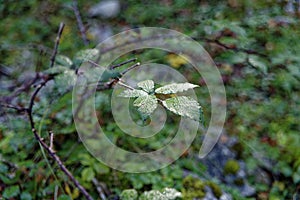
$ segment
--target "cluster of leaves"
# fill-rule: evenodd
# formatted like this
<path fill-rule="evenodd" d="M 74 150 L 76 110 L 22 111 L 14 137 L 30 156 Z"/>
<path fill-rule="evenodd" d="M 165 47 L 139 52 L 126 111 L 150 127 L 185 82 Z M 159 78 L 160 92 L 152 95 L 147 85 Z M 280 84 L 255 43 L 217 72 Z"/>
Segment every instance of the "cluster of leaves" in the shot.
<path fill-rule="evenodd" d="M 150 114 L 154 112 L 158 105 L 158 101 L 162 103 L 163 106 L 174 113 L 184 117 L 190 118 L 196 121 L 198 121 L 203 118 L 202 113 L 202 109 L 196 100 L 186 96 L 176 96 L 163 100 L 158 97 L 160 95 L 165 95 L 165 96 L 174 94 L 188 90 L 199 86 L 189 83 L 175 83 L 167 85 L 154 89 L 154 82 L 151 80 L 147 80 L 140 82 L 136 85 L 142 89 L 128 89 L 122 92 L 119 96 L 123 97 L 132 98 L 137 98 L 133 103 L 134 106 L 138 107 L 138 110 L 141 114 L 143 118 L 149 117 Z"/>

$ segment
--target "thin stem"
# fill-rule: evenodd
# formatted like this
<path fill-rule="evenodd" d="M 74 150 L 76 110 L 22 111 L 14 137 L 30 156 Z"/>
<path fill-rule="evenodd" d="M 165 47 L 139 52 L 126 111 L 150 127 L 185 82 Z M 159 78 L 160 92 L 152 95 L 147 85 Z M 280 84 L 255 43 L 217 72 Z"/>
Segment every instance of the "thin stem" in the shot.
<path fill-rule="evenodd" d="M 87 39 L 85 26 L 84 25 L 82 21 L 82 20 L 78 6 L 78 4 L 77 0 L 73 0 L 73 4 L 72 8 L 76 18 L 78 27 L 82 38 L 85 46 L 89 45 L 89 40 Z"/>
<path fill-rule="evenodd" d="M 58 47 L 60 42 L 60 39 L 65 25 L 62 21 L 60 24 L 60 25 L 57 35 L 55 42 L 55 43 L 52 55 L 50 61 L 51 59 L 50 67 L 52 68 L 54 65 L 56 56 L 58 51 Z"/>
<path fill-rule="evenodd" d="M 134 90 L 134 88 L 124 83 L 123 81 L 119 80 L 118 83 L 120 85 L 131 90 Z"/>
<path fill-rule="evenodd" d="M 122 76 L 131 70 L 141 65 L 140 64 L 139 62 L 126 69 L 122 72 L 121 71 L 121 76 Z"/>
<path fill-rule="evenodd" d="M 115 65 L 114 65 L 107 67 L 111 70 L 112 70 L 114 69 L 122 66 L 129 63 L 134 62 L 138 59 L 136 58 L 132 58 L 134 59 L 130 59 L 126 61 L 119 63 Z M 86 61 L 88 62 L 94 66 L 97 67 L 101 67 L 101 66 L 93 61 L 89 60 Z"/>
<path fill-rule="evenodd" d="M 242 52 L 252 55 L 256 55 L 267 58 L 269 57 L 267 55 L 254 50 L 248 49 L 240 48 L 233 46 L 228 45 L 223 43 L 217 39 L 200 38 L 209 43 L 214 43 L 228 50 L 232 50 L 238 52 Z"/>
<path fill-rule="evenodd" d="M 110 66 L 109 69 L 114 69 L 129 63 L 137 61 L 137 58 L 132 58 L 134 59 L 130 59 L 128 60 L 115 65 Z"/>
<path fill-rule="evenodd" d="M 5 104 L 1 103 L 0 105 L 4 107 L 13 109 L 19 112 L 23 112 L 26 111 L 26 108 L 20 107 L 13 105 L 9 104 Z"/>
<path fill-rule="evenodd" d="M 53 151 L 54 151 L 53 144 L 54 139 L 54 135 L 52 131 L 49 131 L 50 137 L 50 144 L 49 148 Z"/>

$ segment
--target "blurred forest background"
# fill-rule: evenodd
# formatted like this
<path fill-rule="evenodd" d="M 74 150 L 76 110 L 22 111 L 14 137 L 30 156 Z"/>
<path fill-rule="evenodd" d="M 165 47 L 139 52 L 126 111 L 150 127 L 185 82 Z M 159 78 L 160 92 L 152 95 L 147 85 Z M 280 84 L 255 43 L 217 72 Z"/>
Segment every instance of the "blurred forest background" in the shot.
<path fill-rule="evenodd" d="M 32 133 L 28 119 L 22 109 L 12 109 L 7 105 L 13 105 L 19 108 L 26 107 L 34 90 L 33 83 L 37 72 L 42 73 L 49 69 L 51 56 L 60 22 L 65 22 L 58 49 L 58 55 L 63 55 L 73 59 L 78 51 L 93 48 L 101 41 L 122 31 L 138 27 L 163 27 L 179 31 L 191 37 L 201 44 L 212 57 L 221 73 L 227 94 L 227 118 L 222 137 L 212 152 L 204 159 L 197 158 L 202 138 L 199 134 L 190 149 L 171 165 L 156 172 L 137 174 L 125 173 L 108 168 L 92 157 L 79 140 L 72 118 L 72 95 L 67 89 L 63 74 L 48 83 L 34 100 L 33 114 L 38 134 L 48 142 L 50 130 L 54 132 L 54 149 L 74 176 L 95 199 L 144 199 L 259 199 L 263 200 L 300 199 L 300 106 L 300 2 L 291 0 L 213 0 L 209 1 L 201 0 L 124 1 L 110 0 L 71 1 L 67 0 L 47 1 L 30 0 L 26 1 L 1 1 L 0 3 L 0 102 L 0 199 L 85 199 L 79 190 L 59 168 L 57 164 L 39 145 Z M 136 55 L 128 55 L 127 59 L 137 57 L 141 62 L 150 60 L 169 65 L 184 75 L 190 82 L 202 86 L 197 91 L 199 101 L 203 108 L 207 126 L 210 116 L 210 97 L 201 76 L 189 71 L 186 62 L 177 56 L 166 52 L 149 50 Z M 156 137 L 149 142 L 138 140 L 134 141 L 126 139 L 113 120 L 109 106 L 111 90 L 102 92 L 99 101 L 99 121 L 106 127 L 105 132 L 114 142 L 134 151 L 135 147 L 150 150 L 160 147 L 165 137 Z M 166 126 L 164 135 L 172 133 L 178 119 L 174 117 Z M 178 193 L 173 197 L 167 197 L 164 192 L 165 188 L 171 188 Z"/>

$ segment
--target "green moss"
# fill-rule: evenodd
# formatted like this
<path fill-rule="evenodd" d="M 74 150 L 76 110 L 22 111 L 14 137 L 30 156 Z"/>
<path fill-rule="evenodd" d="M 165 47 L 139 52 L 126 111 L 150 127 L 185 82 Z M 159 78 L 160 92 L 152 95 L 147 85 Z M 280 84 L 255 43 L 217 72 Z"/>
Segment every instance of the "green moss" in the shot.
<path fill-rule="evenodd" d="M 215 197 L 220 198 L 222 195 L 222 189 L 215 183 L 211 181 L 209 181 L 205 184 L 211 188 L 213 193 Z"/>
<path fill-rule="evenodd" d="M 235 160 L 231 159 L 232 160 L 228 160 L 225 165 L 224 168 L 224 174 L 228 175 L 229 174 L 235 174 L 239 171 L 240 167 L 239 163 Z"/>
<path fill-rule="evenodd" d="M 205 195 L 205 186 L 204 182 L 198 179 L 194 178 L 190 176 L 188 176 L 183 179 L 183 183 L 182 195 L 183 199 L 190 200 L 197 198 L 203 198 Z"/>

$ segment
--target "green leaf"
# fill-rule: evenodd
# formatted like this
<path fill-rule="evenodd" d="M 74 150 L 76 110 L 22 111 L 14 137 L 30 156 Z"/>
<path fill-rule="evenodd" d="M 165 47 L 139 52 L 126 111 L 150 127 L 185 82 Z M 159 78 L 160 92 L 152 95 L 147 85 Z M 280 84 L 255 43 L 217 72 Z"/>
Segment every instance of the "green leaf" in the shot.
<path fill-rule="evenodd" d="M 67 67 L 71 67 L 73 63 L 69 57 L 61 55 L 57 55 L 55 59 L 55 63 L 59 65 Z"/>
<path fill-rule="evenodd" d="M 32 198 L 31 194 L 27 192 L 24 192 L 22 193 L 20 198 L 22 199 L 20 200 L 32 200 Z"/>
<path fill-rule="evenodd" d="M 3 195 L 3 197 L 8 199 L 14 197 L 16 197 L 20 192 L 19 186 L 10 186 L 12 187 L 8 187 L 4 190 Z"/>
<path fill-rule="evenodd" d="M 298 172 L 294 172 L 296 173 L 293 173 L 292 177 L 294 184 L 296 184 L 300 183 L 300 173 Z"/>
<path fill-rule="evenodd" d="M 79 154 L 78 157 L 80 161 L 81 164 L 85 166 L 91 166 L 93 163 L 93 159 L 89 154 L 83 153 L 81 154 Z"/>
<path fill-rule="evenodd" d="M 2 173 L 6 174 L 8 171 L 8 167 L 5 165 L 1 163 L 0 164 L 0 173 Z"/>
<path fill-rule="evenodd" d="M 105 165 L 100 163 L 101 162 L 96 162 L 94 163 L 93 164 L 93 168 L 97 173 L 98 174 L 108 174 L 110 172 L 110 168 Z"/>
<path fill-rule="evenodd" d="M 86 181 L 90 181 L 95 177 L 95 173 L 93 169 L 91 167 L 87 167 L 89 168 L 86 168 L 82 171 L 81 176 L 82 174 L 82 179 Z"/>
<path fill-rule="evenodd" d="M 259 56 L 251 55 L 249 57 L 249 63 L 260 70 L 261 71 L 265 74 L 267 74 L 267 68 L 266 61 L 265 61 L 261 58 Z"/>
<path fill-rule="evenodd" d="M 136 99 L 133 103 L 134 106 L 138 107 L 138 111 L 142 113 L 142 114 L 149 115 L 157 108 L 157 99 L 155 95 L 147 95 L 145 96 L 141 96 Z"/>
<path fill-rule="evenodd" d="M 140 97 L 149 95 L 144 91 L 140 90 L 133 89 L 135 90 L 128 89 L 126 90 L 125 90 L 121 93 L 118 95 L 121 97 L 129 97 L 127 98 L 134 97 Z"/>
<path fill-rule="evenodd" d="M 192 89 L 196 87 L 200 87 L 197 85 L 196 85 L 189 83 L 172 83 L 174 84 L 170 84 L 156 89 L 155 92 L 155 93 L 164 94 L 171 94 L 179 92 L 188 91 L 186 90 Z"/>
<path fill-rule="evenodd" d="M 59 196 L 58 200 L 71 200 L 70 196 L 66 195 L 67 194 L 63 194 Z"/>
<path fill-rule="evenodd" d="M 106 82 L 110 80 L 111 79 L 116 78 L 120 78 L 121 76 L 120 72 L 113 70 L 105 70 L 101 76 L 100 81 L 101 82 Z"/>
<path fill-rule="evenodd" d="M 177 97 L 169 98 L 162 102 L 164 107 L 165 107 L 174 113 L 180 115 L 184 117 L 187 117 L 197 121 L 199 121 L 200 115 L 201 106 L 198 103 L 198 102 L 193 99 L 189 97 L 183 96 L 179 96 Z"/>
<path fill-rule="evenodd" d="M 141 82 L 140 82 L 136 85 L 139 87 L 145 91 L 145 92 L 149 93 L 153 92 L 154 88 L 154 82 L 151 80 L 146 80 Z"/>

